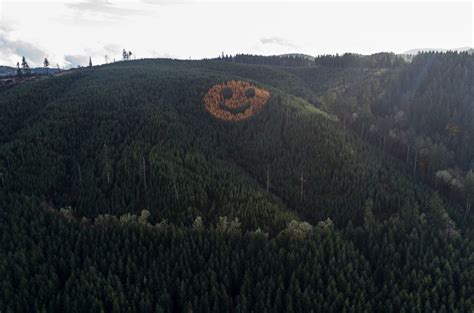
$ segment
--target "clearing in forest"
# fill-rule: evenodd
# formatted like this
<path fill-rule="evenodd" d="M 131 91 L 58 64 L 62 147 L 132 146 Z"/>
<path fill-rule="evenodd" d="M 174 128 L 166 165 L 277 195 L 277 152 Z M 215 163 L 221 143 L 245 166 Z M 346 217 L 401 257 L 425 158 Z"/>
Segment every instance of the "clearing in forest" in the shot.
<path fill-rule="evenodd" d="M 220 119 L 231 121 L 239 121 L 244 120 L 260 112 L 268 101 L 270 94 L 267 90 L 255 86 L 248 82 L 242 81 L 236 81 L 232 80 L 224 83 L 214 85 L 207 93 L 204 98 L 205 107 L 212 115 Z"/>

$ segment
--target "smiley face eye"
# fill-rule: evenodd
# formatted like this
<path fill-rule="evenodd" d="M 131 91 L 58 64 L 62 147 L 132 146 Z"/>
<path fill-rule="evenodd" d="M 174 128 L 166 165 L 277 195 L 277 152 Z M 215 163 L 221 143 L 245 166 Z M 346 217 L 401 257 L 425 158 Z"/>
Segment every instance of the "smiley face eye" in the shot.
<path fill-rule="evenodd" d="M 256 93 L 255 88 L 251 87 L 245 90 L 245 94 L 246 98 L 251 98 L 255 97 Z"/>
<path fill-rule="evenodd" d="M 233 95 L 233 91 L 231 87 L 224 87 L 222 90 L 222 95 L 225 100 L 231 99 Z"/>

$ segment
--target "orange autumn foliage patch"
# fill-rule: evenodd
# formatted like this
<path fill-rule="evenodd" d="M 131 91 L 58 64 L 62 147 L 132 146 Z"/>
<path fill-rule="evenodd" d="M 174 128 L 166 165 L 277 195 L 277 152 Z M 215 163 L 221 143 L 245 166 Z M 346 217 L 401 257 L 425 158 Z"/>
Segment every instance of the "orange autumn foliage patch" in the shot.
<path fill-rule="evenodd" d="M 204 98 L 205 107 L 207 111 L 217 118 L 229 121 L 240 121 L 248 118 L 260 112 L 268 101 L 270 94 L 267 90 L 255 86 L 248 82 L 242 81 L 235 81 L 233 80 L 213 86 L 207 93 Z M 224 98 L 223 94 L 223 90 L 227 88 L 226 92 L 229 92 L 229 87 L 232 91 L 231 97 Z M 255 91 L 254 93 L 251 89 Z"/>

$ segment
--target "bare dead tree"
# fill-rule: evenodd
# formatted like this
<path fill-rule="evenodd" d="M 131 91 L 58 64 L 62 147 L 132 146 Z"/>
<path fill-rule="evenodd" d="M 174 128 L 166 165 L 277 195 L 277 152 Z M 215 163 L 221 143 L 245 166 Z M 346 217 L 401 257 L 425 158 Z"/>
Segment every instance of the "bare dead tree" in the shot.
<path fill-rule="evenodd" d="M 472 203 L 470 198 L 468 196 L 466 203 L 466 207 L 465 211 L 464 218 L 463 220 L 465 221 L 471 209 Z"/>
<path fill-rule="evenodd" d="M 417 162 L 418 151 L 415 151 L 414 167 L 413 168 L 413 176 L 417 175 L 416 174 Z"/>
<path fill-rule="evenodd" d="M 107 183 L 110 184 L 110 164 L 108 154 L 108 148 L 106 143 L 104 143 L 104 149 L 105 167 L 107 179 Z"/>
<path fill-rule="evenodd" d="M 173 186 L 175 193 L 176 199 L 179 199 L 179 193 L 177 188 L 176 173 L 176 172 L 174 167 L 172 167 L 171 173 L 173 181 Z"/>
<path fill-rule="evenodd" d="M 345 147 L 346 139 L 346 119 L 344 115 L 343 120 L 343 147 Z"/>
<path fill-rule="evenodd" d="M 80 165 L 78 161 L 76 161 L 77 168 L 78 172 L 79 181 L 79 185 L 82 186 L 82 180 L 81 169 Z"/>
<path fill-rule="evenodd" d="M 304 174 L 303 170 L 302 170 L 300 178 L 301 185 L 300 186 L 300 199 L 301 203 L 303 201 L 304 187 L 304 183 L 306 180 L 304 178 Z"/>
<path fill-rule="evenodd" d="M 142 159 L 143 163 L 143 173 L 144 187 L 145 193 L 147 189 L 146 178 L 146 165 L 145 158 L 143 155 Z"/>
<path fill-rule="evenodd" d="M 271 166 L 267 165 L 267 169 L 266 184 L 266 191 L 267 195 L 269 194 L 270 182 L 270 167 Z"/>
<path fill-rule="evenodd" d="M 179 199 L 179 195 L 176 182 L 176 179 L 174 179 L 174 187 L 176 199 Z"/>

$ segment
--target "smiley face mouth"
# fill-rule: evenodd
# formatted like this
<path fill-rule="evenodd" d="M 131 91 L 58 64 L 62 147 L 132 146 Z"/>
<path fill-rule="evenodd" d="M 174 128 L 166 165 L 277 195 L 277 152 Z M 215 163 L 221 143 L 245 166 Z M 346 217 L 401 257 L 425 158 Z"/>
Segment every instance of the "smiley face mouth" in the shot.
<path fill-rule="evenodd" d="M 225 102 L 221 102 L 219 106 L 221 109 L 233 114 L 242 114 L 246 112 L 251 106 L 249 102 L 246 102 L 242 105 L 238 107 L 232 107 L 225 104 Z"/>

